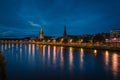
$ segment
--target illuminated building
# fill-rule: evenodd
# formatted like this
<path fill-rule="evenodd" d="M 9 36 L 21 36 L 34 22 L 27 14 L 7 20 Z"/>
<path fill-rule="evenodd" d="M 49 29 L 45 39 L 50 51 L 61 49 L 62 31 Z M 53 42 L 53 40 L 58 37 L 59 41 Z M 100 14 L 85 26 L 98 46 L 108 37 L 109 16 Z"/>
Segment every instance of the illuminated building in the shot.
<path fill-rule="evenodd" d="M 43 31 L 41 27 L 40 32 L 39 38 L 40 40 L 44 39 Z"/>
<path fill-rule="evenodd" d="M 120 40 L 120 29 L 118 30 L 111 30 L 110 33 L 111 40 Z"/>

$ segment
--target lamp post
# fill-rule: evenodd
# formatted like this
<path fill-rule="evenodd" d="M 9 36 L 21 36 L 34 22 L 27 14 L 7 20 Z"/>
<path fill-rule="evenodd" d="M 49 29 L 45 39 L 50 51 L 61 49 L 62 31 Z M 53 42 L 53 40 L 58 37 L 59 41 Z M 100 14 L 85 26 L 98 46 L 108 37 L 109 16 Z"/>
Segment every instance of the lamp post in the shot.
<path fill-rule="evenodd" d="M 62 43 L 64 39 L 62 38 L 61 37 L 60 43 Z"/>
<path fill-rule="evenodd" d="M 70 45 L 71 44 L 73 40 L 71 38 L 69 41 Z"/>

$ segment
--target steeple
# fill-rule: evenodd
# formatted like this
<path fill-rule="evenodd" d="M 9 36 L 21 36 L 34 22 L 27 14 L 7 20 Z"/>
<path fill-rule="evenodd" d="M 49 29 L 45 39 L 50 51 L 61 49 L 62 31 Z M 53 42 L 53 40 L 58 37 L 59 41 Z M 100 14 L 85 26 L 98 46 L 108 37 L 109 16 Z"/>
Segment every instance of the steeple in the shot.
<path fill-rule="evenodd" d="M 43 31 L 41 27 L 40 30 L 40 35 L 39 36 L 40 40 L 44 39 Z"/>
<path fill-rule="evenodd" d="M 65 24 L 64 29 L 63 38 L 67 38 L 67 35 L 66 26 Z"/>

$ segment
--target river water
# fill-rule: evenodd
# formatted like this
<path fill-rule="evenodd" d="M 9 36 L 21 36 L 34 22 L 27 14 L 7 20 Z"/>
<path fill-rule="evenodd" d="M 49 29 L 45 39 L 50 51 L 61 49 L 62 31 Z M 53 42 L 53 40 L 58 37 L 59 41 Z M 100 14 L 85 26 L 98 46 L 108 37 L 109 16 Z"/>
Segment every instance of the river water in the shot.
<path fill-rule="evenodd" d="M 112 52 L 105 50 L 107 51 L 93 50 L 88 50 L 81 48 L 64 47 L 40 45 L 32 44 L 0 44 L 0 51 L 2 51 L 4 53 L 5 57 L 5 61 L 7 61 L 5 73 L 6 75 L 5 80 L 120 80 L 120 52 Z"/>

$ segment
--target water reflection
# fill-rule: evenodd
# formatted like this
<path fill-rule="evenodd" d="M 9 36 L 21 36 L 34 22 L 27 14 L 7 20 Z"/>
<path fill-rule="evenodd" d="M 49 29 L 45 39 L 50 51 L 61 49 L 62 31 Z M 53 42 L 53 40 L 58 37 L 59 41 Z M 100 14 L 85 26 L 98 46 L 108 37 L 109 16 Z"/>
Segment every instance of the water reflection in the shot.
<path fill-rule="evenodd" d="M 50 46 L 48 46 L 48 63 L 50 63 Z"/>
<path fill-rule="evenodd" d="M 107 51 L 105 51 L 105 64 L 107 69 L 108 69 L 109 61 L 109 52 Z"/>
<path fill-rule="evenodd" d="M 57 50 L 55 45 L 53 48 L 53 62 L 55 65 L 56 61 L 56 54 Z"/>
<path fill-rule="evenodd" d="M 22 61 L 22 44 L 20 44 L 20 61 Z"/>
<path fill-rule="evenodd" d="M 41 74 L 43 73 L 38 71 L 43 71 L 44 73 L 48 72 L 48 74 L 52 74 L 50 73 L 53 69 L 54 72 L 59 72 L 58 73 L 58 74 L 62 74 L 62 72 L 66 74 L 66 70 L 69 73 L 70 70 L 70 74 L 74 74 L 74 73 L 78 75 L 77 73 L 79 73 L 84 76 L 85 76 L 84 74 L 91 76 L 91 73 L 94 75 L 99 76 L 99 75 L 100 72 L 101 76 L 105 76 L 105 79 L 107 80 L 106 77 L 111 77 L 115 79 L 118 79 L 120 70 L 119 68 L 120 64 L 119 59 L 120 54 L 111 52 L 109 51 L 105 51 L 104 54 L 100 53 L 104 51 L 94 50 L 90 51 L 89 50 L 87 51 L 82 48 L 80 49 L 77 48 L 75 49 L 71 47 L 67 48 L 63 47 L 51 46 L 40 45 L 32 44 L 10 44 L 10 48 L 9 49 L 9 44 L 1 44 L 0 47 L 0 49 L 4 51 L 5 52 L 5 55 L 7 58 L 9 62 L 8 67 L 15 67 L 19 65 L 18 69 L 19 67 L 22 71 L 21 66 L 23 67 L 24 65 L 24 68 L 30 70 L 34 70 L 37 75 L 36 74 L 36 78 L 38 76 L 39 78 L 39 73 Z M 6 68 L 11 71 L 15 68 Z M 27 78 L 32 75 L 25 75 Z M 91 55 L 92 54 L 96 55 L 98 56 L 95 56 Z M 10 73 L 6 73 L 10 76 Z M 13 75 L 18 75 L 13 73 Z M 99 73 L 97 73 L 95 72 L 98 71 Z M 98 55 L 96 54 L 98 53 L 100 54 Z M 8 54 L 6 54 L 6 53 L 10 53 Z M 28 71 L 26 70 L 25 70 L 26 72 Z M 90 54 L 87 53 L 92 53 Z M 17 59 L 18 61 L 15 60 Z M 1 78 L 1 73 L 0 76 Z M 9 69 L 13 69 L 11 70 Z M 90 70 L 91 72 L 89 72 Z M 10 65 L 11 64 L 13 65 Z M 45 71 L 47 72 L 44 72 Z"/>
<path fill-rule="evenodd" d="M 69 64 L 70 70 L 73 68 L 73 48 L 71 46 L 69 49 L 69 62 L 70 66 Z"/>
<path fill-rule="evenodd" d="M 80 66 L 82 70 L 83 66 L 83 64 L 84 58 L 83 60 L 84 55 L 84 51 L 82 47 L 80 50 Z"/>
<path fill-rule="evenodd" d="M 93 52 L 95 56 L 97 55 L 97 51 L 96 48 Z"/>
<path fill-rule="evenodd" d="M 30 59 L 31 51 L 31 44 L 28 44 L 28 59 L 30 63 Z"/>
<path fill-rule="evenodd" d="M 8 48 L 10 48 L 10 42 L 8 45 Z"/>
<path fill-rule="evenodd" d="M 24 51 L 26 55 L 27 51 L 27 45 L 25 43 L 25 51 Z"/>
<path fill-rule="evenodd" d="M 117 78 L 118 72 L 118 62 L 119 64 L 118 59 L 118 54 L 114 53 L 112 56 L 112 68 L 114 77 Z"/>
<path fill-rule="evenodd" d="M 1 51 L 3 51 L 3 44 L 1 44 Z"/>
<path fill-rule="evenodd" d="M 46 46 L 44 44 L 43 46 L 43 56 L 45 59 L 45 53 L 46 49 L 45 51 Z"/>
<path fill-rule="evenodd" d="M 14 47 L 14 44 L 12 42 L 12 47 Z"/>
<path fill-rule="evenodd" d="M 35 44 L 32 44 L 32 59 L 34 63 L 34 59 L 35 55 L 34 57 L 35 53 Z"/>
<path fill-rule="evenodd" d="M 60 54 L 61 66 L 65 65 L 64 64 L 63 52 L 64 47 L 60 47 Z"/>

